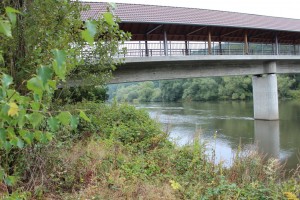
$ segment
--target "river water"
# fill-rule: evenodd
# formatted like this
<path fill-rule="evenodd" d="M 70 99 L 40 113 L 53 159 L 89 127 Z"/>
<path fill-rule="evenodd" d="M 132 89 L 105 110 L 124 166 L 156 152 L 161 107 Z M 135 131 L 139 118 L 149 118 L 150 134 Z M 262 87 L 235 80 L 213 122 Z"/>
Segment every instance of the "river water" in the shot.
<path fill-rule="evenodd" d="M 254 148 L 270 157 L 275 157 L 286 163 L 286 169 L 294 169 L 300 162 L 300 102 L 294 101 L 281 101 L 279 105 L 280 121 L 262 121 L 253 119 L 253 103 L 249 101 L 238 101 L 227 102 L 199 102 L 177 103 L 155 103 L 139 104 L 135 106 L 139 108 L 144 108 L 149 112 L 151 117 L 157 120 L 163 124 L 163 128 L 170 133 L 170 139 L 174 141 L 179 145 L 183 145 L 192 142 L 195 137 L 195 133 L 200 133 L 201 140 L 207 144 L 207 148 L 215 150 L 217 161 L 222 161 L 229 166 L 232 158 L 240 146 L 245 151 Z"/>

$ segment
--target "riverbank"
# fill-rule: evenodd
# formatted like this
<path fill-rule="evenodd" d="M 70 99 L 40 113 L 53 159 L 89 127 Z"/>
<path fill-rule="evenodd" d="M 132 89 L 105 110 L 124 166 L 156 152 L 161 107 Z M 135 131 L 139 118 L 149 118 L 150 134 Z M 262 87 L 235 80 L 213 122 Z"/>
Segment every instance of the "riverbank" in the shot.
<path fill-rule="evenodd" d="M 285 178 L 281 167 L 275 159 L 265 161 L 258 153 L 250 152 L 246 155 L 237 152 L 233 159 L 233 165 L 229 168 L 224 167 L 222 163 L 214 164 L 215 158 L 213 153 L 209 155 L 205 153 L 206 147 L 205 143 L 199 142 L 199 136 L 195 136 L 192 144 L 179 147 L 170 142 L 167 134 L 162 131 L 159 123 L 152 120 L 146 111 L 136 109 L 132 106 L 115 104 L 109 105 L 90 103 L 86 102 L 75 105 L 65 107 L 69 110 L 75 109 L 85 109 L 87 114 L 91 118 L 92 123 L 85 122 L 80 124 L 76 131 L 64 130 L 60 131 L 49 145 L 26 149 L 27 154 L 19 155 L 19 168 L 27 175 L 20 178 L 14 190 L 30 199 L 163 199 L 286 199 L 298 195 L 300 188 L 298 171 L 294 171 L 289 178 Z"/>

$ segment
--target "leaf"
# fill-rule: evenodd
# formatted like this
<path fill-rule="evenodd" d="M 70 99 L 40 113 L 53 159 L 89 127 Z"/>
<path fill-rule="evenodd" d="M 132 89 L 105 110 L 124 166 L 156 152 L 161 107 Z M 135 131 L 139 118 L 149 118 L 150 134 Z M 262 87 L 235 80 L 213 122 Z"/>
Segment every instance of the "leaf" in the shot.
<path fill-rule="evenodd" d="M 11 143 L 12 145 L 17 147 L 22 148 L 24 147 L 24 143 L 23 140 L 18 137 L 13 137 L 15 138 L 11 139 Z"/>
<path fill-rule="evenodd" d="M 42 67 L 38 68 L 37 72 L 37 76 L 42 82 L 44 87 L 48 82 L 48 80 L 51 80 L 53 73 L 52 69 L 50 67 L 44 66 L 40 66 Z"/>
<path fill-rule="evenodd" d="M 38 127 L 41 123 L 43 121 L 44 117 L 42 114 L 35 112 L 31 114 L 27 114 L 26 116 L 32 125 L 34 129 L 35 128 Z"/>
<path fill-rule="evenodd" d="M 91 46 L 95 45 L 92 43 L 94 43 L 94 39 L 90 34 L 88 30 L 85 30 L 81 32 L 82 37 L 85 41 L 89 43 L 90 47 Z"/>
<path fill-rule="evenodd" d="M 34 137 L 34 135 L 29 132 L 25 130 L 21 130 L 20 129 L 19 134 L 26 143 L 30 145 L 32 144 Z"/>
<path fill-rule="evenodd" d="M 6 13 L 16 13 L 21 14 L 21 12 L 11 7 L 7 6 L 6 8 L 5 6 Z"/>
<path fill-rule="evenodd" d="M 86 121 L 91 122 L 91 121 L 81 109 L 80 112 L 79 116 Z"/>
<path fill-rule="evenodd" d="M 37 141 L 41 142 L 42 140 L 42 134 L 44 134 L 40 131 L 35 131 L 34 133 L 34 137 Z"/>
<path fill-rule="evenodd" d="M 112 13 L 108 12 L 104 12 L 106 13 L 103 13 L 103 16 L 105 20 L 108 24 L 112 26 L 113 25 L 115 25 L 114 17 Z"/>
<path fill-rule="evenodd" d="M 26 117 L 25 119 L 26 111 L 27 110 L 22 109 L 19 111 L 18 124 L 19 128 L 22 129 L 25 123 Z"/>
<path fill-rule="evenodd" d="M 6 141 L 6 137 L 7 135 L 5 129 L 1 128 L 0 129 L 0 140 L 2 141 Z"/>
<path fill-rule="evenodd" d="M 6 9 L 5 7 L 6 13 L 10 20 L 12 25 L 15 26 L 16 22 L 16 13 L 20 14 L 21 13 L 17 10 L 11 7 L 6 7 Z"/>
<path fill-rule="evenodd" d="M 12 37 L 11 26 L 10 22 L 6 20 L 0 20 L 0 33 L 1 33 L 8 37 Z"/>
<path fill-rule="evenodd" d="M 15 184 L 17 181 L 17 177 L 15 176 L 6 176 L 8 177 L 4 179 L 5 184 L 9 186 L 11 186 L 15 185 Z"/>
<path fill-rule="evenodd" d="M 79 118 L 76 116 L 72 116 L 71 119 L 70 124 L 72 129 L 75 130 L 77 127 L 79 122 Z"/>
<path fill-rule="evenodd" d="M 97 25 L 95 21 L 93 20 L 87 20 L 85 23 L 86 30 L 82 31 L 81 34 L 82 34 L 82 38 L 86 41 L 92 46 L 93 46 L 94 40 L 94 36 L 96 35 L 97 31 Z"/>
<path fill-rule="evenodd" d="M 47 132 L 45 133 L 45 137 L 46 137 L 48 141 L 51 141 L 53 137 L 53 134 L 49 132 Z"/>
<path fill-rule="evenodd" d="M 71 112 L 65 111 L 63 112 L 62 112 L 56 117 L 62 124 L 66 126 L 69 125 L 72 115 L 69 113 Z"/>
<path fill-rule="evenodd" d="M 112 2 L 108 2 L 109 5 L 114 9 L 118 8 L 117 7 L 116 3 Z"/>
<path fill-rule="evenodd" d="M 51 88 L 56 89 L 57 89 L 56 82 L 55 80 L 48 80 L 48 84 Z"/>
<path fill-rule="evenodd" d="M 42 96 L 43 90 L 44 89 L 42 80 L 37 77 L 33 77 L 35 78 L 31 78 L 28 82 L 27 80 L 27 88 L 32 91 L 39 96 Z"/>
<path fill-rule="evenodd" d="M 9 18 L 12 25 L 14 27 L 16 23 L 17 18 L 15 13 L 7 13 L 8 18 Z"/>
<path fill-rule="evenodd" d="M 49 127 L 52 132 L 56 132 L 59 128 L 59 123 L 58 119 L 57 119 L 53 117 L 52 117 L 48 119 L 47 122 L 47 123 Z"/>
<path fill-rule="evenodd" d="M 11 150 L 12 146 L 9 142 L 10 141 L 5 141 L 3 146 L 4 146 L 5 151 L 8 152 Z"/>
<path fill-rule="evenodd" d="M 30 107 L 31 105 L 32 110 L 37 111 L 39 111 L 40 107 L 41 104 L 38 102 L 32 102 L 31 104 L 30 102 Z"/>
<path fill-rule="evenodd" d="M 42 133 L 44 132 L 38 130 L 34 132 L 34 138 L 38 141 L 44 143 L 46 143 L 52 139 L 52 135 L 51 137 L 48 132 L 48 134 L 46 133 Z"/>
<path fill-rule="evenodd" d="M 0 64 L 3 63 L 4 63 L 4 58 L 0 50 Z"/>
<path fill-rule="evenodd" d="M 11 85 L 13 83 L 13 79 L 10 75 L 4 74 L 3 74 L 2 78 L 1 82 L 2 80 L 2 85 L 6 88 L 8 88 L 10 84 Z"/>
<path fill-rule="evenodd" d="M 8 116 L 12 116 L 12 117 L 16 115 L 17 116 L 18 116 L 19 108 L 17 104 L 13 102 L 11 102 L 10 101 L 9 106 L 10 107 L 8 111 Z"/>
<path fill-rule="evenodd" d="M 5 173 L 3 168 L 1 166 L 0 169 L 0 180 L 3 180 L 4 178 Z"/>
<path fill-rule="evenodd" d="M 54 60 L 53 67 L 56 75 L 63 80 L 65 80 L 66 70 L 66 52 L 62 50 L 54 49 L 56 50 L 52 50 L 52 51 L 54 55 Z"/>

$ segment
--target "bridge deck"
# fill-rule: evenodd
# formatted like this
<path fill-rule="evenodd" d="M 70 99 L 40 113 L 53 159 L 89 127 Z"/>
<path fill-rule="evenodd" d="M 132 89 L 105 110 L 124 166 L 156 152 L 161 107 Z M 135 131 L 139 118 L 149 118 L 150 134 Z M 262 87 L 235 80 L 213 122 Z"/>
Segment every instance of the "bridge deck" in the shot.
<path fill-rule="evenodd" d="M 161 80 L 187 78 L 205 77 L 216 76 L 249 75 L 255 75 L 273 73 L 300 73 L 300 55 L 242 55 L 244 56 L 236 55 L 227 56 L 229 55 L 196 55 L 194 56 L 172 56 L 150 57 L 132 57 L 125 58 L 125 63 L 119 66 L 114 73 L 114 78 L 109 82 L 112 83 L 133 82 L 138 81 Z M 265 66 L 271 62 L 276 62 L 276 66 L 271 70 Z"/>

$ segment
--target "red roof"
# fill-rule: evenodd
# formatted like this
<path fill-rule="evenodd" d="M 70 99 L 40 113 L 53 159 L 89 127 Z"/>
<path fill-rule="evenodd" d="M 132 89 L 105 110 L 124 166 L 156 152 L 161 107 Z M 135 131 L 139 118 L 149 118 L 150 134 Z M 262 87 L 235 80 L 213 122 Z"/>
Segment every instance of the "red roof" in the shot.
<path fill-rule="evenodd" d="M 248 14 L 233 12 L 222 11 L 192 8 L 175 7 L 151 5 L 117 3 L 117 7 L 115 13 L 121 20 L 122 22 L 139 23 L 143 22 L 146 23 L 169 24 L 199 25 L 212 26 L 234 27 L 245 28 L 250 28 L 272 30 L 300 32 L 300 19 L 295 19 L 276 17 Z M 82 2 L 83 5 L 89 4 L 91 8 L 90 10 L 82 13 L 82 19 L 85 20 L 89 18 L 97 18 L 100 14 L 106 10 L 107 3 L 101 2 Z"/>

